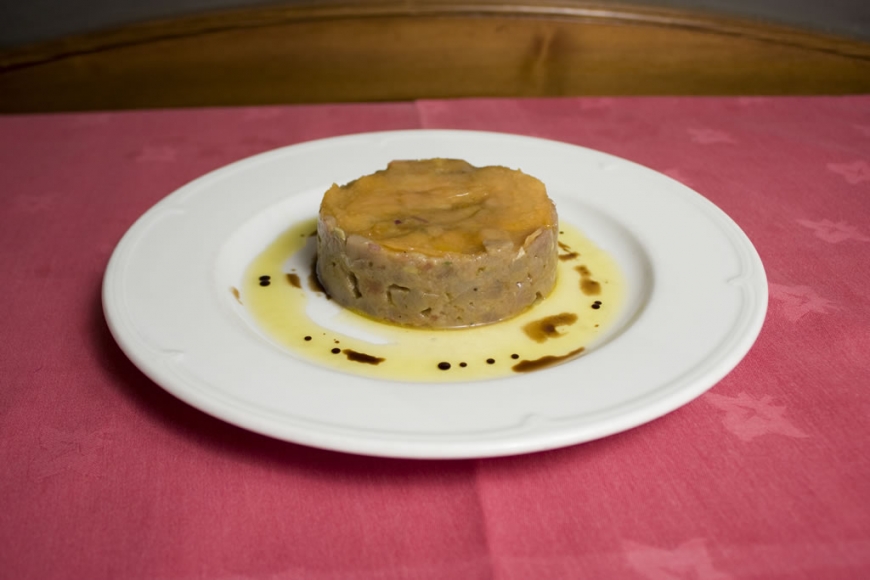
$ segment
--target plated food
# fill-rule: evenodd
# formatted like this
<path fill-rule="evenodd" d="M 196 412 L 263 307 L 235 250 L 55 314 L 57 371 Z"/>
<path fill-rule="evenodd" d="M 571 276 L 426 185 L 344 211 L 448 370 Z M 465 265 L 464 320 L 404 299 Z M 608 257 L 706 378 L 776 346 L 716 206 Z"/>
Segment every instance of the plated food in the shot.
<path fill-rule="evenodd" d="M 175 191 L 140 218 L 119 243 L 105 272 L 102 300 L 110 330 L 126 354 L 153 381 L 190 405 L 238 426 L 284 440 L 328 449 L 395 457 L 434 458 L 487 457 L 550 449 L 618 433 L 674 410 L 709 389 L 742 359 L 761 329 L 767 303 L 766 278 L 756 251 L 739 227 L 709 201 L 670 178 L 626 160 L 578 146 L 530 137 L 485 132 L 422 130 L 347 135 L 278 149 L 216 170 Z M 324 193 L 337 178 L 347 181 L 385 167 L 392 159 L 460 157 L 478 165 L 501 164 L 521 168 L 542 180 L 559 211 L 559 262 L 556 285 L 549 296 L 512 319 L 475 327 L 433 330 L 378 323 L 329 301 L 311 278 L 317 216 Z M 545 339 L 539 343 L 524 331 L 532 322 L 533 335 Z"/>
<path fill-rule="evenodd" d="M 325 193 L 320 209 L 317 230 L 317 275 L 330 296 L 344 307 L 384 322 L 423 328 L 453 328 L 489 324 L 515 316 L 550 294 L 555 284 L 558 259 L 558 217 L 543 182 L 518 170 L 500 166 L 476 167 L 461 159 L 394 160 L 386 168 L 343 185 L 334 185 Z"/>
<path fill-rule="evenodd" d="M 521 171 L 501 166 L 477 167 L 458 159 L 393 160 L 384 168 L 342 185 L 333 185 L 323 194 L 317 217 L 294 224 L 257 256 L 248 268 L 243 286 L 233 293 L 269 337 L 310 361 L 353 374 L 404 381 L 462 381 L 495 378 L 543 369 L 580 357 L 608 326 L 620 308 L 623 292 L 622 277 L 613 259 L 569 223 L 560 223 L 543 182 Z"/>

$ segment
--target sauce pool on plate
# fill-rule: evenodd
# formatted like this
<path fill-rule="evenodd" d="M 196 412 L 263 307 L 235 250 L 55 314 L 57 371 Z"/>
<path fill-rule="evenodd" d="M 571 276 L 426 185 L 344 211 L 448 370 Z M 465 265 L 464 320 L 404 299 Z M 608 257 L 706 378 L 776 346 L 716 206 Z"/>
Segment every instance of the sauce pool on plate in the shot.
<path fill-rule="evenodd" d="M 465 328 L 432 330 L 398 326 L 376 321 L 338 306 L 325 293 L 314 272 L 316 260 L 316 219 L 311 218 L 286 230 L 250 263 L 238 288 L 230 288 L 233 299 L 241 303 L 261 334 L 296 357 L 333 370 L 375 378 L 401 381 L 446 382 L 492 379 L 535 371 L 582 356 L 617 316 L 623 295 L 623 281 L 618 267 L 609 255 L 568 224 L 560 223 L 557 283 L 551 294 L 513 318 L 491 324 Z"/>

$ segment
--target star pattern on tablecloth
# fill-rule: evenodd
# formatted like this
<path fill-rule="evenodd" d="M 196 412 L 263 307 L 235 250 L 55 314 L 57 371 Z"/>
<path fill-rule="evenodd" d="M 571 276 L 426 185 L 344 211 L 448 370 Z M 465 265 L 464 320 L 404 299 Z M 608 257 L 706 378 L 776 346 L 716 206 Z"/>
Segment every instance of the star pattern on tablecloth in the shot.
<path fill-rule="evenodd" d="M 56 196 L 49 194 L 25 194 L 16 197 L 13 206 L 16 210 L 26 213 L 38 213 L 48 211 L 54 207 Z"/>
<path fill-rule="evenodd" d="M 74 126 L 87 127 L 106 125 L 112 121 L 116 114 L 112 113 L 82 113 L 84 114 L 79 114 L 73 117 L 71 121 Z"/>
<path fill-rule="evenodd" d="M 856 185 L 870 180 L 870 164 L 863 160 L 860 160 L 849 163 L 827 163 L 828 170 L 840 175 L 851 185 Z"/>
<path fill-rule="evenodd" d="M 174 147 L 170 146 L 156 146 L 146 145 L 134 156 L 134 160 L 138 163 L 161 162 L 176 162 L 179 151 Z"/>
<path fill-rule="evenodd" d="M 646 579 L 655 580 L 730 580 L 732 576 L 715 568 L 704 539 L 696 538 L 685 542 L 671 550 L 628 541 L 624 542 L 624 547 L 629 566 Z"/>
<path fill-rule="evenodd" d="M 614 98 L 604 97 L 600 98 L 586 98 L 579 101 L 579 106 L 581 110 L 598 110 L 610 108 L 614 105 Z"/>
<path fill-rule="evenodd" d="M 707 128 L 690 128 L 686 130 L 690 135 L 693 142 L 706 145 L 710 144 L 725 143 L 731 144 L 736 143 L 735 139 L 729 134 L 723 131 Z"/>
<path fill-rule="evenodd" d="M 795 323 L 809 313 L 826 314 L 837 308 L 835 304 L 829 300 L 820 296 L 812 287 L 798 285 L 792 286 L 770 283 L 768 285 L 770 297 L 779 302 L 783 313 L 788 321 Z"/>
<path fill-rule="evenodd" d="M 108 431 L 83 432 L 79 431 L 65 431 L 54 428 L 48 427 L 40 433 L 38 447 L 32 456 L 29 468 L 31 474 L 36 480 L 40 480 L 67 472 L 74 472 L 86 476 L 95 473 L 94 465 L 99 461 L 106 442 L 112 438 Z"/>
<path fill-rule="evenodd" d="M 787 409 L 782 405 L 773 405 L 771 396 L 765 395 L 760 398 L 756 398 L 746 393 L 742 392 L 735 397 L 708 393 L 703 398 L 715 407 L 725 412 L 723 426 L 743 442 L 748 442 L 757 437 L 770 434 L 777 434 L 794 438 L 804 438 L 809 436 L 796 427 L 784 416 Z"/>
<path fill-rule="evenodd" d="M 803 220 L 797 220 L 797 223 L 814 231 L 815 236 L 829 243 L 838 243 L 849 240 L 862 241 L 866 242 L 870 241 L 870 237 L 861 233 L 856 226 L 850 225 L 842 221 L 836 223 L 826 219 L 821 221 Z"/>
<path fill-rule="evenodd" d="M 243 111 L 242 118 L 247 121 L 266 120 L 271 120 L 279 117 L 284 114 L 284 110 L 277 107 L 258 107 Z"/>
<path fill-rule="evenodd" d="M 692 178 L 688 177 L 685 172 L 678 168 L 671 168 L 663 171 L 664 174 L 690 187 L 693 187 L 693 182 Z"/>

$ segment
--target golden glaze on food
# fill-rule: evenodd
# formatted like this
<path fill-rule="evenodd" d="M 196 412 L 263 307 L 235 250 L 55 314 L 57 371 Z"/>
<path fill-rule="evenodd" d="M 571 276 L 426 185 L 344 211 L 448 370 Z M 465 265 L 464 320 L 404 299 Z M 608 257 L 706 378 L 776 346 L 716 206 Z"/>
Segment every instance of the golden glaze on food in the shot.
<path fill-rule="evenodd" d="M 393 161 L 387 168 L 342 186 L 334 185 L 323 196 L 318 223 L 318 276 L 331 297 L 343 306 L 379 320 L 416 327 L 447 328 L 493 323 L 520 313 L 553 290 L 558 256 L 557 236 L 558 218 L 542 182 L 519 171 L 497 166 L 477 168 L 461 160 L 433 159 L 416 161 Z"/>
<path fill-rule="evenodd" d="M 509 243 L 518 250 L 531 235 L 543 228 L 557 228 L 557 217 L 544 185 L 537 179 L 521 172 L 498 166 L 477 168 L 462 160 L 435 159 L 422 161 L 393 161 L 387 169 L 358 179 L 344 186 L 333 185 L 325 194 L 321 207 L 321 215 L 334 216 L 337 226 L 348 235 L 359 235 L 392 250 L 418 252 L 431 256 L 442 256 L 453 253 L 470 254 L 485 252 L 489 245 Z"/>

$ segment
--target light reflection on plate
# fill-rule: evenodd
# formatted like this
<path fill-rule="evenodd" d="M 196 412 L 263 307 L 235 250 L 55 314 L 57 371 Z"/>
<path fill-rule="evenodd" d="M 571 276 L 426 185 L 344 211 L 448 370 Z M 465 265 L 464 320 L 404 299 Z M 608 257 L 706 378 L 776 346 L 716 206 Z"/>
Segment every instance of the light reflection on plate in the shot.
<path fill-rule="evenodd" d="M 333 450 L 396 457 L 433 458 L 497 456 L 548 449 L 602 437 L 654 419 L 696 398 L 730 371 L 750 348 L 760 330 L 768 302 L 763 267 L 751 243 L 733 221 L 698 194 L 666 176 L 613 156 L 563 143 L 505 134 L 455 131 L 401 131 L 346 136 L 292 146 L 249 158 L 208 174 L 173 193 L 143 215 L 119 243 L 104 277 L 104 313 L 116 340 L 134 363 L 159 385 L 190 404 L 231 423 L 281 439 Z M 240 277 L 252 258 L 288 226 L 287 216 L 309 217 L 327 187 L 383 168 L 390 159 L 460 157 L 475 165 L 502 165 L 520 169 L 543 180 L 561 215 L 614 258 L 625 276 L 626 292 L 622 316 L 591 353 L 568 363 L 529 374 L 497 380 L 438 384 L 382 381 L 339 373 L 303 361 L 264 339 L 237 312 L 239 305 L 227 289 L 240 286 Z"/>

